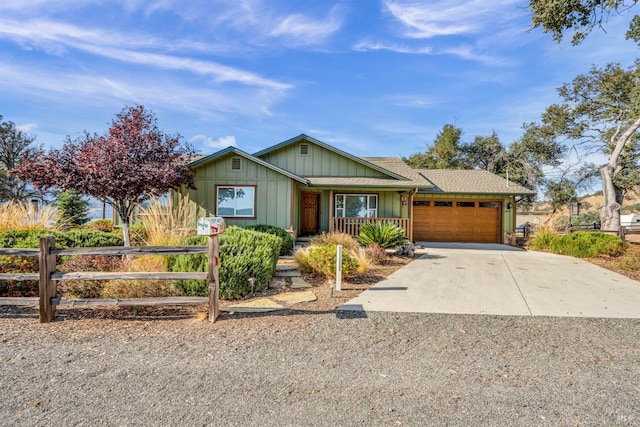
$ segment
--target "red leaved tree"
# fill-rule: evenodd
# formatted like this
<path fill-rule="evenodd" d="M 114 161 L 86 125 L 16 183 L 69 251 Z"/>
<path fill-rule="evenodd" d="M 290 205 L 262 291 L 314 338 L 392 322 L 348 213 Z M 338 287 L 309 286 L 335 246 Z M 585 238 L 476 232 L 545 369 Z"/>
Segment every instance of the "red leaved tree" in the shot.
<path fill-rule="evenodd" d="M 145 201 L 162 195 L 171 189 L 183 185 L 193 188 L 193 180 L 187 166 L 194 153 L 193 148 L 182 140 L 179 135 L 168 135 L 159 130 L 154 113 L 140 105 L 125 108 L 116 116 L 106 134 L 102 135 L 85 133 L 73 140 L 68 136 L 62 148 L 38 153 L 33 159 L 25 161 L 11 171 L 20 178 L 33 184 L 36 189 L 44 190 L 54 187 L 71 190 L 105 200 L 115 208 L 123 223 L 125 246 L 130 246 L 129 229 L 130 218 L 136 207 Z"/>

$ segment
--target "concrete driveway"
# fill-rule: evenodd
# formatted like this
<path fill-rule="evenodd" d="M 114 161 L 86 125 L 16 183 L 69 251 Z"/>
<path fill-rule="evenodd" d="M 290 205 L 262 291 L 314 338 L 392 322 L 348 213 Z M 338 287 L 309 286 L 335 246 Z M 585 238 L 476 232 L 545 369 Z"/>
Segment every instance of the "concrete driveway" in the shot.
<path fill-rule="evenodd" d="M 526 251 L 505 245 L 491 244 L 423 243 L 426 254 L 372 287 L 337 310 L 447 313 L 533 316 L 603 317 L 611 318 L 640 318 L 640 283 L 585 261 L 570 257 L 534 251 Z"/>

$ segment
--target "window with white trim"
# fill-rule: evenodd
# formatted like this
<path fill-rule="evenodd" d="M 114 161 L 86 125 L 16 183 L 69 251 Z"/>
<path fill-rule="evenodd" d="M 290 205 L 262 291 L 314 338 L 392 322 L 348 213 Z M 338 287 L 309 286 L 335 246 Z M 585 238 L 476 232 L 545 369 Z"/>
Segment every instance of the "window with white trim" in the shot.
<path fill-rule="evenodd" d="M 378 196 L 369 194 L 335 194 L 335 217 L 341 217 L 372 218 L 377 217 Z"/>
<path fill-rule="evenodd" d="M 217 186 L 217 215 L 225 217 L 255 217 L 255 187 L 249 186 Z"/>

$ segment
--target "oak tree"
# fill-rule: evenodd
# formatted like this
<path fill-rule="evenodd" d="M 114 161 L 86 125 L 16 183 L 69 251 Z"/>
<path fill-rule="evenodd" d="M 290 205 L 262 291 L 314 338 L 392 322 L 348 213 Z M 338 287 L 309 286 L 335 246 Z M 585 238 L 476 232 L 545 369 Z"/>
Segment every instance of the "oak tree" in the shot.
<path fill-rule="evenodd" d="M 601 210 L 602 228 L 609 230 L 617 230 L 620 225 L 620 211 L 626 191 L 640 185 L 640 149 L 638 129 L 640 128 L 640 60 L 633 66 L 625 70 L 618 64 L 609 64 L 603 68 L 593 67 L 588 74 L 580 75 L 558 89 L 559 94 L 563 102 L 549 106 L 543 114 L 540 126 L 553 138 L 560 140 L 568 139 L 580 144 L 586 152 L 598 152 L 607 156 L 609 161 L 599 169 L 603 185 L 604 205 Z"/>
<path fill-rule="evenodd" d="M 543 32 L 551 32 L 555 41 L 560 42 L 565 31 L 573 31 L 572 44 L 579 45 L 593 29 L 597 27 L 603 28 L 605 23 L 611 15 L 627 13 L 640 0 L 530 0 L 529 6 L 533 14 L 532 21 L 534 28 L 542 28 Z M 625 38 L 640 42 L 640 17 L 636 14 L 631 21 Z"/>
<path fill-rule="evenodd" d="M 181 136 L 164 134 L 158 127 L 155 114 L 141 105 L 124 108 L 112 121 L 110 128 L 102 135 L 85 133 L 74 139 L 68 136 L 62 148 L 39 153 L 34 159 L 25 161 L 13 170 L 17 176 L 32 183 L 38 189 L 57 187 L 102 199 L 114 207 L 122 221 L 126 247 L 130 245 L 129 224 L 135 208 L 152 197 L 159 197 L 171 189 L 183 185 L 193 188 L 193 179 L 187 166 L 194 153 L 193 148 L 182 140 Z"/>

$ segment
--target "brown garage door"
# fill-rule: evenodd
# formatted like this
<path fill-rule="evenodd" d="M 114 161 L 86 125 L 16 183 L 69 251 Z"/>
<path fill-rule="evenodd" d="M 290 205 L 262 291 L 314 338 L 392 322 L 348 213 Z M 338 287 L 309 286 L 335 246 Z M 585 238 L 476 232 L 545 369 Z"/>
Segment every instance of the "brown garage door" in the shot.
<path fill-rule="evenodd" d="M 413 238 L 417 241 L 477 242 L 488 243 L 500 242 L 501 228 L 501 202 L 477 200 L 414 200 L 413 213 Z"/>

